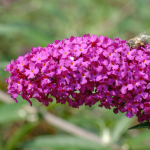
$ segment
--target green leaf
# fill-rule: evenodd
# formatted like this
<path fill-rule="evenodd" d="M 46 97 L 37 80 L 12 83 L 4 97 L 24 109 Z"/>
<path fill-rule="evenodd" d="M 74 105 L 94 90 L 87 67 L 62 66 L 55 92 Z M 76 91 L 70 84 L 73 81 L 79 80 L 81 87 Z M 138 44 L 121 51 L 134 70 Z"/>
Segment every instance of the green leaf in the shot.
<path fill-rule="evenodd" d="M 17 145 L 22 138 L 26 135 L 28 134 L 26 133 L 28 133 L 38 124 L 36 123 L 29 123 L 25 124 L 16 131 L 7 142 L 5 148 L 4 146 L 3 150 L 14 150 L 14 147 L 15 149 Z"/>
<path fill-rule="evenodd" d="M 6 70 L 6 66 L 10 63 L 6 61 L 0 61 L 0 77 L 4 78 L 3 79 L 3 80 L 8 77 L 9 74 L 8 71 L 4 71 L 5 68 Z"/>
<path fill-rule="evenodd" d="M 19 104 L 3 104 L 0 108 L 0 123 L 6 123 L 10 122 L 24 119 L 26 116 L 26 112 L 23 110 L 21 110 L 21 105 Z"/>
<path fill-rule="evenodd" d="M 6 69 L 6 66 L 10 63 L 7 61 L 0 61 L 0 69 Z"/>
<path fill-rule="evenodd" d="M 130 130 L 129 132 L 131 132 L 130 135 L 132 135 L 128 138 L 125 138 L 124 141 L 124 143 L 128 145 L 130 149 L 135 150 L 139 149 L 140 150 L 149 150 L 149 141 L 148 143 L 149 139 L 149 131 L 146 129 L 142 129 L 142 130 L 137 132 L 137 131 Z M 133 134 L 136 133 L 136 135 Z"/>
<path fill-rule="evenodd" d="M 28 40 L 33 42 L 38 43 L 38 45 L 42 46 L 46 46 L 47 44 L 52 42 L 52 38 L 48 37 L 50 36 L 44 32 L 40 31 L 41 30 L 34 27 L 26 26 L 28 27 L 24 27 L 24 31 L 22 33 Z"/>
<path fill-rule="evenodd" d="M 136 129 L 149 128 L 150 127 L 150 123 L 148 122 L 144 122 L 142 123 L 129 128 L 129 130 L 132 129 Z"/>
<path fill-rule="evenodd" d="M 54 41 L 51 39 L 54 39 L 49 37 L 51 36 L 45 31 L 42 31 L 38 28 L 34 26 L 26 25 L 18 24 L 20 25 L 13 24 L 9 25 L 5 24 L 0 24 L 0 35 L 2 34 L 6 35 L 7 34 L 19 34 L 17 33 L 21 34 L 26 37 L 28 41 L 38 43 L 38 45 L 42 46 L 46 46 L 49 42 L 50 43 Z"/>
<path fill-rule="evenodd" d="M 127 131 L 127 127 L 130 125 L 133 120 L 128 118 L 125 116 L 121 118 L 122 119 L 117 120 L 115 127 L 112 133 L 112 138 L 114 142 L 118 141 L 124 132 L 125 133 Z"/>
<path fill-rule="evenodd" d="M 17 97 L 18 103 L 16 104 L 17 103 L 7 104 L 2 104 L 0 107 L 0 123 L 6 123 L 14 121 L 22 120 L 25 119 L 27 114 L 26 114 L 25 110 L 22 109 L 23 105 L 28 104 L 29 106 L 29 103 L 21 98 L 20 96 Z"/>
<path fill-rule="evenodd" d="M 15 25 L 1 24 L 0 25 L 0 35 L 1 35 L 5 34 L 3 35 L 8 34 L 13 34 L 17 33 L 22 29 L 18 28 L 19 27 Z"/>
<path fill-rule="evenodd" d="M 25 142 L 22 146 L 27 150 L 40 150 L 45 148 L 50 149 L 62 149 L 60 150 L 67 149 L 71 149 L 75 148 L 79 150 L 79 149 L 86 150 L 97 150 L 99 149 L 104 150 L 104 148 L 100 145 L 94 142 L 86 140 L 81 138 L 68 135 L 60 135 L 56 136 L 56 135 L 53 136 L 47 135 L 43 136 L 36 137 L 36 138 L 29 142 Z"/>

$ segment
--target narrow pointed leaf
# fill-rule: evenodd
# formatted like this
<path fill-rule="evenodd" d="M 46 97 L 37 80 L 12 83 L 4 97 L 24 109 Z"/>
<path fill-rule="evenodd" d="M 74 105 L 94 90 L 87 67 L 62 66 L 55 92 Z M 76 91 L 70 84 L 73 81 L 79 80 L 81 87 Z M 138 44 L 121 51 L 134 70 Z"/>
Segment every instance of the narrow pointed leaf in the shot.
<path fill-rule="evenodd" d="M 141 124 L 139 124 L 129 128 L 130 129 L 136 129 L 149 128 L 150 127 L 150 123 L 149 122 L 145 122 Z"/>

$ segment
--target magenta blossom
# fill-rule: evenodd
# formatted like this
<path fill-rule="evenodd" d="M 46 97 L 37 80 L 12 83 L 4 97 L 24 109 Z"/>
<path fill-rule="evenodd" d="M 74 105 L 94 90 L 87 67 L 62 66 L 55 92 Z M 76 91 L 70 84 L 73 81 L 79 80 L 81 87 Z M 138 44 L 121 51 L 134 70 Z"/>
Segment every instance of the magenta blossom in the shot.
<path fill-rule="evenodd" d="M 47 106 L 52 102 L 51 97 L 55 97 L 57 103 L 65 104 L 67 102 L 72 107 L 78 108 L 79 106 L 84 104 L 90 106 L 90 107 L 96 103 L 99 103 L 99 107 L 104 107 L 108 109 L 114 108 L 114 113 L 122 112 L 122 113 L 126 112 L 126 116 L 130 118 L 136 115 L 139 122 L 148 121 L 150 122 L 150 45 L 146 45 L 145 48 L 139 46 L 137 49 L 131 49 L 126 44 L 127 41 L 116 38 L 113 40 L 107 37 L 86 34 L 82 37 L 73 37 L 62 40 L 55 40 L 55 42 L 46 46 L 48 47 L 41 48 L 43 47 L 32 48 L 30 53 L 29 53 L 24 56 L 20 56 L 16 61 L 12 60 L 6 67 L 5 71 L 9 71 L 10 77 L 6 81 L 8 84 L 8 92 L 17 103 L 17 95 L 21 95 L 25 99 L 32 105 L 30 98 L 35 98 L 40 102 Z"/>

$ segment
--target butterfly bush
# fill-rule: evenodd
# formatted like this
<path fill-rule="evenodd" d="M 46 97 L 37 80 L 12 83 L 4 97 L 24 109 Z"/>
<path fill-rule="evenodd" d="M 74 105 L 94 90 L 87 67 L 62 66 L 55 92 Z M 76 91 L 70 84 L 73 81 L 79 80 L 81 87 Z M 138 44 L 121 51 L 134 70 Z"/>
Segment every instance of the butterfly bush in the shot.
<path fill-rule="evenodd" d="M 99 107 L 104 107 L 107 109 L 113 108 L 115 114 L 119 112 L 126 113 L 127 118 L 131 118 L 135 115 L 137 116 L 139 122 L 148 121 L 150 122 L 150 60 L 150 45 L 148 45 L 144 48 L 139 46 L 137 49 L 130 49 L 130 47 L 126 45 L 127 40 L 122 40 L 118 38 L 114 38 L 114 40 L 104 36 L 99 36 L 86 34 L 82 37 L 73 37 L 62 40 L 55 40 L 53 44 L 48 44 L 47 47 L 33 47 L 30 52 L 23 56 L 18 57 L 17 61 L 11 60 L 4 71 L 9 71 L 10 76 L 6 81 L 8 84 L 8 92 L 17 103 L 17 96 L 20 95 L 32 105 L 30 98 L 35 98 L 40 102 L 47 106 L 53 101 L 52 97 L 55 97 L 57 103 L 65 104 L 67 102 L 72 107 L 77 108 L 83 104 L 91 106 L 98 102 Z"/>

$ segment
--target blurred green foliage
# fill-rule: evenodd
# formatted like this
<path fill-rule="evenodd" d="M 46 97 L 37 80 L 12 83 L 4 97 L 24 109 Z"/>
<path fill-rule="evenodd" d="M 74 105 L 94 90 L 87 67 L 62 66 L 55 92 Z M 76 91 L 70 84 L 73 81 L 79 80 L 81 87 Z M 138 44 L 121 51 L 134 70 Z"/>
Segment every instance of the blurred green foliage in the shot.
<path fill-rule="evenodd" d="M 9 76 L 8 72 L 4 72 L 3 70 L 10 61 L 11 59 L 15 59 L 19 56 L 30 52 L 31 47 L 35 47 L 40 46 L 45 47 L 48 43 L 52 43 L 56 39 L 61 39 L 68 38 L 71 36 L 82 36 L 87 33 L 99 35 L 99 34 L 107 36 L 111 38 L 116 37 L 127 40 L 144 31 L 150 34 L 150 20 L 149 16 L 150 12 L 150 1 L 146 0 L 129 0 L 125 1 L 115 0 L 75 0 L 20 0 L 0 0 L 0 89 L 7 92 L 7 85 L 5 82 L 5 78 Z M 4 102 L 0 102 L 0 149 L 5 150 L 76 150 L 84 150 L 113 149 L 109 144 L 107 148 L 102 147 L 98 144 L 85 139 L 81 139 L 65 132 L 46 123 L 42 117 L 28 113 L 24 108 L 25 105 L 29 105 L 27 102 L 18 97 L 19 103 L 7 104 Z M 148 129 L 134 130 L 126 130 L 132 125 L 137 124 L 136 117 L 129 119 L 123 114 L 120 113 L 115 115 L 112 110 L 101 109 L 96 105 L 91 108 L 83 106 L 78 109 L 71 108 L 67 105 L 54 104 L 54 102 L 47 107 L 41 106 L 46 110 L 62 118 L 71 123 L 79 126 L 101 137 L 108 139 L 113 144 L 117 144 L 121 149 L 128 150 L 145 150 L 150 149 L 149 134 Z M 36 103 L 33 99 L 34 106 L 38 107 L 40 103 Z"/>

